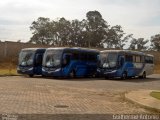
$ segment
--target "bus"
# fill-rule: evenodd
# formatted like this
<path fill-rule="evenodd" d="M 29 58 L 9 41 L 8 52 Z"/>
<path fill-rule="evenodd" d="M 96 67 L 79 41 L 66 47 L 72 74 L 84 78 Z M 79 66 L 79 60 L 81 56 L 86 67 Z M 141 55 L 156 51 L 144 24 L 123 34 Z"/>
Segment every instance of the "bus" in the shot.
<path fill-rule="evenodd" d="M 24 48 L 26 49 L 22 49 L 19 55 L 17 70 L 17 73 L 21 74 L 28 75 L 31 77 L 33 77 L 35 75 L 42 75 L 42 62 L 44 53 L 46 49 L 44 48 Z"/>
<path fill-rule="evenodd" d="M 128 78 L 137 77 L 137 76 L 140 78 L 146 78 L 146 76 L 152 74 L 154 69 L 154 56 L 149 54 L 146 54 L 142 52 L 126 50 L 103 50 L 105 51 L 101 51 L 99 57 L 99 63 L 97 71 L 98 74 L 105 77 L 106 79 L 109 78 L 119 78 L 124 79 Z"/>
<path fill-rule="evenodd" d="M 42 70 L 42 74 L 45 76 L 62 77 L 67 77 L 72 78 L 76 77 L 95 76 L 96 74 L 98 62 L 98 57 L 99 51 L 98 50 L 83 48 L 47 48 L 43 58 Z"/>

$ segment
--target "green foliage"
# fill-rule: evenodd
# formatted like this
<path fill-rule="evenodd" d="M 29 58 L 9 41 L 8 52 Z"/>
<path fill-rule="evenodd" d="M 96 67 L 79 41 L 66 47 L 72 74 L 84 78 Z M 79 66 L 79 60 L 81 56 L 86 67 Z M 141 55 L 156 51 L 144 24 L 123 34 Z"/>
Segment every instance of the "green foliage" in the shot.
<path fill-rule="evenodd" d="M 131 43 L 129 47 L 129 49 L 133 50 L 137 50 L 135 49 L 140 50 L 148 50 L 146 49 L 149 47 L 145 46 L 149 41 L 150 40 L 146 40 L 143 38 L 137 38 L 139 39 L 132 38 Z"/>
<path fill-rule="evenodd" d="M 97 47 L 103 47 L 103 43 L 104 37 L 107 33 L 109 28 L 108 27 L 110 26 L 108 26 L 106 21 L 103 19 L 101 14 L 97 11 L 89 11 L 86 15 L 87 19 L 87 23 L 86 28 L 88 37 L 87 42 L 88 40 L 88 46 Z"/>
<path fill-rule="evenodd" d="M 120 25 L 110 26 L 103 18 L 101 14 L 97 11 L 88 11 L 86 15 L 86 19 L 81 20 L 81 21 L 76 19 L 71 21 L 67 20 L 63 17 L 56 20 L 52 20 L 52 22 L 49 18 L 39 17 L 36 22 L 35 20 L 31 25 L 30 30 L 31 30 L 33 35 L 30 40 L 31 43 L 47 45 L 60 46 L 65 47 L 63 46 L 80 47 L 89 47 L 108 48 L 123 49 L 126 44 L 130 41 L 130 44 L 128 49 L 134 50 L 136 49 L 141 50 L 145 50 L 149 48 L 145 45 L 150 41 L 143 38 L 140 38 L 136 39 L 132 37 L 134 35 L 132 34 L 127 35 L 126 33 L 125 33 Z M 155 50 L 160 51 L 160 34 L 151 37 L 151 45 L 153 50 Z"/>
<path fill-rule="evenodd" d="M 153 50 L 160 51 L 160 34 L 157 34 L 151 37 L 151 45 Z"/>

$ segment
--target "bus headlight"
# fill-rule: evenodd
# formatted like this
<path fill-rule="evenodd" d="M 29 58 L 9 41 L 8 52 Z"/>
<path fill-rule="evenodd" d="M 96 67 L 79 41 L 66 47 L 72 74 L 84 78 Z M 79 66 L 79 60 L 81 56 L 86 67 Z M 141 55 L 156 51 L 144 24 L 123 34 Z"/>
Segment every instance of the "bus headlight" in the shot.
<path fill-rule="evenodd" d="M 57 72 L 61 70 L 61 68 L 59 68 L 54 71 Z"/>
<path fill-rule="evenodd" d="M 113 70 L 112 73 L 118 72 L 117 71 L 117 70 Z"/>
<path fill-rule="evenodd" d="M 42 68 L 42 71 L 45 72 L 45 70 L 46 69 Z"/>
<path fill-rule="evenodd" d="M 27 70 L 29 71 L 33 70 L 33 67 L 32 67 Z"/>

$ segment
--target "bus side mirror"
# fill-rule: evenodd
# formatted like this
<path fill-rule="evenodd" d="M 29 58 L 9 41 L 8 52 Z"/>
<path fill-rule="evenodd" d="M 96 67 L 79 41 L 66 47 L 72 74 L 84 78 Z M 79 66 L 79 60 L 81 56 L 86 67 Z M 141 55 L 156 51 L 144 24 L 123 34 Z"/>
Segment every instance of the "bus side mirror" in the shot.
<path fill-rule="evenodd" d="M 69 64 L 71 55 L 65 54 L 63 55 L 62 66 L 65 66 Z"/>
<path fill-rule="evenodd" d="M 42 55 L 38 54 L 36 56 L 36 65 L 41 65 L 42 63 Z"/>

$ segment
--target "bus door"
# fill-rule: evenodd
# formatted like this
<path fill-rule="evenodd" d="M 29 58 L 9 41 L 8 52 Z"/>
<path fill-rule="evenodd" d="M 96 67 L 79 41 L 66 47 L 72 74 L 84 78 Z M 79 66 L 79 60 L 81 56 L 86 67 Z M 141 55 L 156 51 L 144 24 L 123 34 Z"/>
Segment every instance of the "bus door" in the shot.
<path fill-rule="evenodd" d="M 42 64 L 43 54 L 41 53 L 36 53 L 35 57 L 35 61 L 34 70 L 35 74 L 41 74 L 42 72 Z"/>

